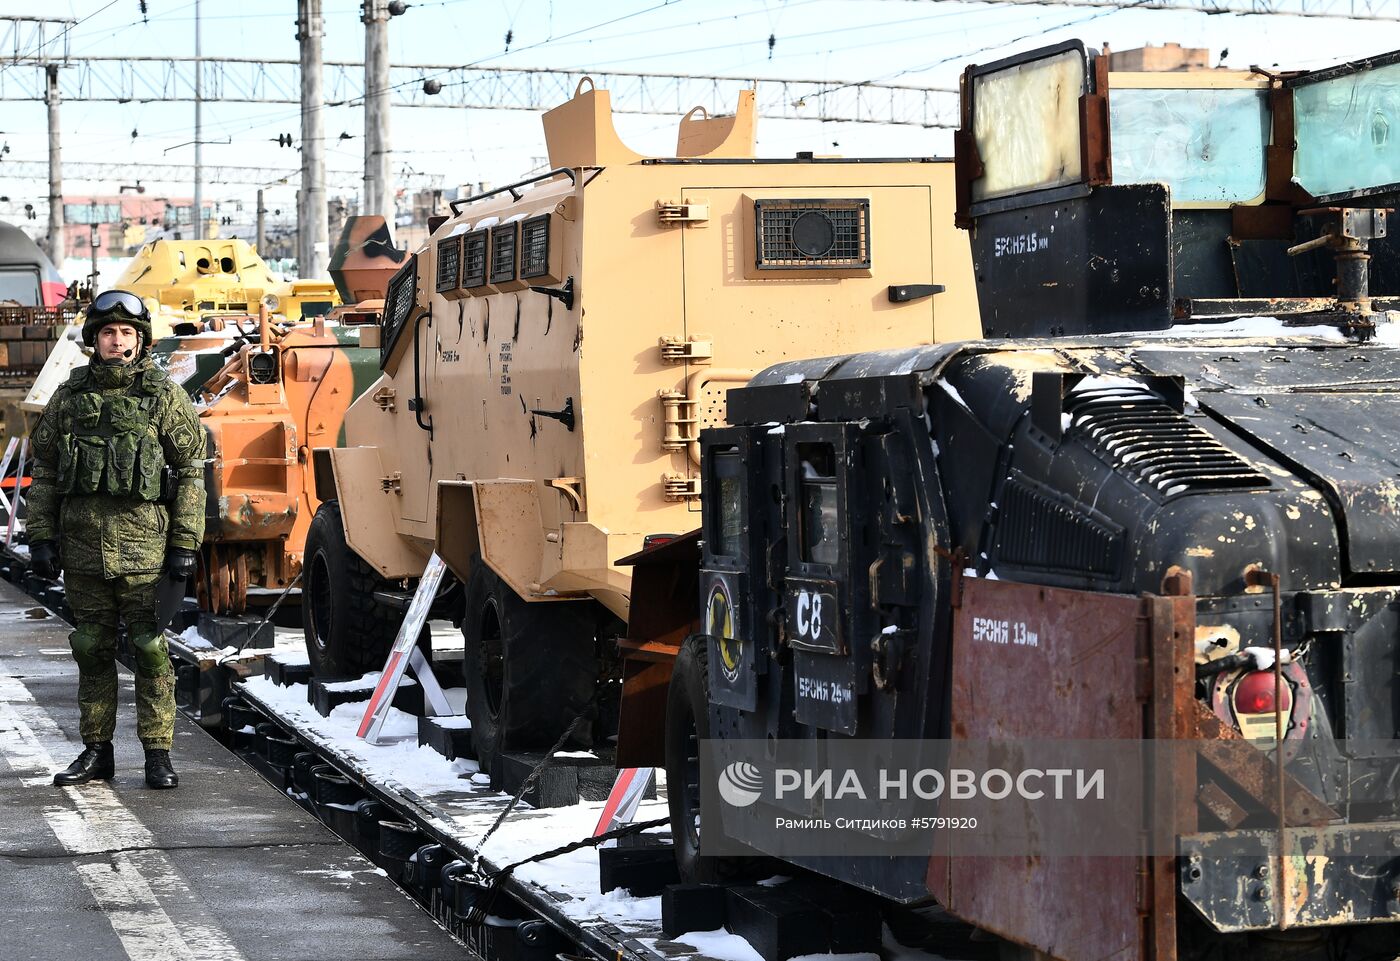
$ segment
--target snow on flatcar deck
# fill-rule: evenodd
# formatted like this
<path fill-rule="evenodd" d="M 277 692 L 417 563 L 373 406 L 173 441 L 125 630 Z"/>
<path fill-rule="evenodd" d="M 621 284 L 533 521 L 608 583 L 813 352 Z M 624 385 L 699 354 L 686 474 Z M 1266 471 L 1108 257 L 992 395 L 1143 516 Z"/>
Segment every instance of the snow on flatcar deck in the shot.
<path fill-rule="evenodd" d="M 371 745 L 355 736 L 365 708 L 364 701 L 337 706 L 328 717 L 321 717 L 307 701 L 305 685 L 278 686 L 264 678 L 253 678 L 239 686 L 243 695 L 266 710 L 305 741 L 350 769 L 365 783 L 403 802 L 429 831 L 473 850 L 510 798 L 490 788 L 489 779 L 472 760 L 448 761 L 430 748 L 417 746 L 417 718 L 391 708 L 380 745 Z M 598 890 L 598 853 L 589 848 L 518 868 L 514 876 L 549 900 L 554 909 L 586 928 L 604 928 L 609 940 L 660 936 L 660 897 L 634 898 L 619 889 L 605 894 Z M 485 865 L 492 869 L 592 834 L 604 804 L 584 801 L 566 808 L 532 809 L 522 803 L 480 850 Z M 643 801 L 637 820 L 650 820 L 667 816 L 665 800 Z M 449 699 L 462 696 L 459 691 L 449 691 Z"/>
<path fill-rule="evenodd" d="M 429 747 L 417 745 L 417 718 L 393 708 L 385 722 L 383 743 L 374 746 L 355 736 L 366 706 L 364 702 L 340 705 L 324 718 L 308 703 L 306 684 L 279 686 L 264 678 L 253 678 L 239 685 L 240 693 L 328 760 L 389 801 L 391 807 L 410 813 L 434 839 L 462 852 L 473 851 L 510 799 L 492 788 L 474 760 L 449 761 Z M 661 932 L 661 897 L 633 897 L 624 890 L 600 891 L 598 853 L 590 847 L 516 869 L 508 890 L 542 913 L 562 917 L 603 956 L 729 961 L 761 961 L 759 954 L 740 936 L 721 930 L 683 934 L 670 941 Z M 537 809 L 521 804 L 491 836 L 480 852 L 483 868 L 490 871 L 592 834 L 604 803 L 583 801 L 570 807 Z M 937 956 L 898 945 L 886 930 L 884 957 L 890 961 L 941 961 Z M 635 820 L 648 821 L 668 816 L 663 783 L 658 800 L 643 801 Z M 872 954 L 809 956 L 848 961 L 880 961 Z M 449 689 L 449 698 L 460 711 L 464 692 Z"/>

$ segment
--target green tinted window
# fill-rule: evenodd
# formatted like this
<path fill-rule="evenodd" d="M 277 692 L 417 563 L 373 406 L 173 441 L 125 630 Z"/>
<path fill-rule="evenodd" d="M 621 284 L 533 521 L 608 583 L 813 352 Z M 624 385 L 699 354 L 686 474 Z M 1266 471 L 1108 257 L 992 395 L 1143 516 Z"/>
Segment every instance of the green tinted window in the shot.
<path fill-rule="evenodd" d="M 1113 182 L 1118 183 L 1162 182 L 1170 186 L 1172 203 L 1201 202 L 1247 202 L 1262 195 L 1265 184 L 1265 150 L 1269 140 L 1270 118 L 1264 89 L 1154 89 L 1114 88 L 1109 99 Z"/>
<path fill-rule="evenodd" d="M 1400 62 L 1316 83 L 1299 85 L 1294 91 L 1297 150 L 1295 158 L 1295 177 L 1306 190 L 1319 196 L 1343 193 L 1400 182 Z"/>

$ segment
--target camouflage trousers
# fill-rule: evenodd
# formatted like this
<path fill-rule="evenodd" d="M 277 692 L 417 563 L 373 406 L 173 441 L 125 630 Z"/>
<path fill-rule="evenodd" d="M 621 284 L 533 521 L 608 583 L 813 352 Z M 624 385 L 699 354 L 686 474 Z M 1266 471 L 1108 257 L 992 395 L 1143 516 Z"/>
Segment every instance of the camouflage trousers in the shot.
<path fill-rule="evenodd" d="M 111 741 L 115 731 L 117 704 L 117 673 L 115 660 L 119 621 L 125 623 L 136 674 L 135 683 L 138 737 L 146 748 L 171 749 L 175 711 L 173 672 L 164 636 L 155 629 L 156 587 L 162 574 L 157 572 L 109 578 L 75 573 L 65 574 L 66 595 L 77 625 L 69 640 L 79 671 L 80 734 L 84 744 Z"/>

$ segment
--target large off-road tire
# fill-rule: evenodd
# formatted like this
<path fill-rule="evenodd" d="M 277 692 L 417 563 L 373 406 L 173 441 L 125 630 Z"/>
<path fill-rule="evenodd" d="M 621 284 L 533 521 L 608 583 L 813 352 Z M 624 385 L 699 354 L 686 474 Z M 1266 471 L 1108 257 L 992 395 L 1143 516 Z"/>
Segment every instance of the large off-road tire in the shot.
<path fill-rule="evenodd" d="M 389 584 L 347 545 L 339 503 L 333 500 L 322 503 L 309 526 L 303 559 L 302 612 L 305 642 L 313 673 L 317 676 L 342 677 L 357 676 L 383 667 L 402 620 L 403 612 L 377 603 L 372 594 Z"/>
<path fill-rule="evenodd" d="M 471 721 L 473 743 L 482 772 L 492 772 L 496 758 L 504 751 L 547 750 L 573 724 L 569 748 L 591 748 L 599 665 L 597 651 L 597 609 L 592 601 L 559 601 L 527 603 L 477 556 L 466 586 L 463 624 L 464 646 L 463 669 L 467 690 L 467 713 Z"/>
<path fill-rule="evenodd" d="M 709 704 L 708 649 L 705 637 L 691 636 L 685 641 L 675 660 L 669 685 L 664 735 L 666 784 L 673 845 L 681 878 L 684 883 L 714 883 L 728 881 L 751 873 L 760 859 L 752 857 L 715 857 L 702 854 L 700 814 L 700 742 L 709 737 Z"/>

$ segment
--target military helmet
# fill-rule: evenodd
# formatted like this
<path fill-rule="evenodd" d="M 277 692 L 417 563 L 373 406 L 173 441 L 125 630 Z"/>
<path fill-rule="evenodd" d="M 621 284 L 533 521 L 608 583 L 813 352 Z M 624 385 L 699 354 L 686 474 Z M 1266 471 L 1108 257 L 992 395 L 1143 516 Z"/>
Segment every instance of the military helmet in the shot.
<path fill-rule="evenodd" d="M 85 321 L 82 330 L 82 342 L 89 347 L 94 347 L 97 334 L 103 326 L 114 323 L 129 324 L 141 334 L 143 348 L 152 343 L 152 326 L 149 312 L 143 300 L 137 294 L 121 290 L 107 290 L 98 295 L 87 308 Z"/>

